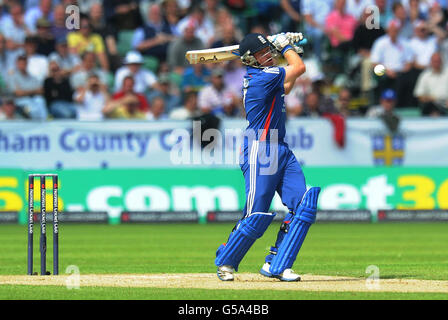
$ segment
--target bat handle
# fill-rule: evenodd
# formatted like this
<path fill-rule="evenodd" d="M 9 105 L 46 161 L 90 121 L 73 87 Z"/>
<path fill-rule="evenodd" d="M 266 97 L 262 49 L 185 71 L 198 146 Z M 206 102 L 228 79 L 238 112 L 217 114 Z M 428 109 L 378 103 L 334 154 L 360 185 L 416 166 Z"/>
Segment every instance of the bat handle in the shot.
<path fill-rule="evenodd" d="M 295 44 L 301 46 L 308 44 L 306 43 L 309 41 L 305 38 L 304 38 L 297 43 Z"/>

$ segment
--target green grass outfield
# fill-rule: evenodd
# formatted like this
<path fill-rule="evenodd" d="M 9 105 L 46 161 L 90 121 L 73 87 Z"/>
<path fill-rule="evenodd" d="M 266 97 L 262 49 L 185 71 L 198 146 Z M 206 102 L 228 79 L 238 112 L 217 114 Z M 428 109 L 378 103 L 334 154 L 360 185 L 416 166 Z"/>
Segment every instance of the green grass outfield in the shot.
<path fill-rule="evenodd" d="M 213 263 L 216 247 L 225 241 L 233 225 L 227 224 L 211 224 L 207 225 L 185 224 L 138 225 L 60 225 L 60 273 L 64 274 L 68 265 L 76 265 L 82 274 L 135 274 L 172 273 L 214 273 L 216 269 Z M 294 268 L 298 273 L 305 274 L 360 277 L 367 277 L 366 268 L 371 265 L 378 266 L 381 279 L 409 279 L 448 280 L 448 224 L 441 223 L 377 224 L 321 224 L 312 226 Z M 128 288 L 106 287 L 82 287 L 78 290 L 69 290 L 65 287 L 13 285 L 0 285 L 0 299 L 194 299 L 360 299 L 448 299 L 448 294 L 437 293 L 340 292 L 245 290 L 223 290 L 172 288 Z M 27 233 L 26 226 L 12 225 L 0 225 L 0 275 L 26 275 Z M 263 262 L 268 247 L 274 242 L 279 224 L 273 224 L 262 238 L 257 241 L 241 263 L 239 273 L 257 273 Z M 40 267 L 39 241 L 39 225 L 35 225 L 34 270 L 38 271 Z M 52 235 L 48 233 L 47 267 L 52 272 Z"/>

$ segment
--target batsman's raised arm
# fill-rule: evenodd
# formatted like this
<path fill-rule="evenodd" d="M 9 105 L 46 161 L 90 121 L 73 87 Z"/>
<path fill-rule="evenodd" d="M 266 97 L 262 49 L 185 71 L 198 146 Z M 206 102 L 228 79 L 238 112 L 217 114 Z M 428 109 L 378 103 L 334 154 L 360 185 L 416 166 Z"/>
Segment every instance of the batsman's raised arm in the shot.
<path fill-rule="evenodd" d="M 297 78 L 306 72 L 306 68 L 301 58 L 297 53 L 292 44 L 290 38 L 283 34 L 279 34 L 271 37 L 270 39 L 275 48 L 282 54 L 288 64 L 285 68 L 285 77 L 284 84 L 285 94 L 289 94 Z"/>
<path fill-rule="evenodd" d="M 306 67 L 301 58 L 294 50 L 289 50 L 285 52 L 284 56 L 288 64 L 285 68 L 285 80 L 284 82 L 285 94 L 289 94 L 297 78 L 306 72 Z"/>

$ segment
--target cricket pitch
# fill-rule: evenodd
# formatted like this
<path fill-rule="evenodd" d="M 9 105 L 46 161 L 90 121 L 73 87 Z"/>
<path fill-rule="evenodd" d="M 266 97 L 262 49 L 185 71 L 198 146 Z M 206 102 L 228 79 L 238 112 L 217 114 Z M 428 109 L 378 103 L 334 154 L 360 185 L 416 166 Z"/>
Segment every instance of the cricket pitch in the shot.
<path fill-rule="evenodd" d="M 448 293 L 448 281 L 405 279 L 381 279 L 374 281 L 363 278 L 327 276 L 306 274 L 302 276 L 302 281 L 290 283 L 264 277 L 258 274 L 248 273 L 236 274 L 234 282 L 223 282 L 218 280 L 215 274 L 205 273 L 194 273 L 192 274 L 92 274 L 48 276 L 4 275 L 0 276 L 0 285 L 39 285 L 46 286 L 50 285 L 61 286 L 66 286 L 78 283 L 80 288 L 85 287 L 128 287 L 179 288 L 196 288 L 217 290 L 221 289 L 244 290 L 287 290 L 310 291 L 351 292 L 419 292 Z"/>

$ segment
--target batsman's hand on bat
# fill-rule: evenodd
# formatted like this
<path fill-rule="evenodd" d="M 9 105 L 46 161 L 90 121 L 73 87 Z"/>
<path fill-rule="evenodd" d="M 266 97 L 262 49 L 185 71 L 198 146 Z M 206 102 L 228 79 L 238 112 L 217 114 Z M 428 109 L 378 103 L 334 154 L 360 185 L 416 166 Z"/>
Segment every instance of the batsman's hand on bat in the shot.
<path fill-rule="evenodd" d="M 293 49 L 290 39 L 287 37 L 285 33 L 279 33 L 281 34 L 277 34 L 270 36 L 268 36 L 268 39 L 272 44 L 275 48 L 277 50 L 283 55 L 287 50 Z"/>
<path fill-rule="evenodd" d="M 307 44 L 307 40 L 303 35 L 302 33 L 293 33 L 289 32 L 285 35 L 290 39 L 294 49 L 299 55 L 301 57 L 303 56 L 304 52 L 303 46 Z"/>
<path fill-rule="evenodd" d="M 296 33 L 288 32 L 287 34 L 283 33 L 270 36 L 267 37 L 268 39 L 274 46 L 278 51 L 283 53 L 287 51 L 288 50 L 281 51 L 286 47 L 281 47 L 287 43 L 282 36 L 284 34 L 289 41 L 289 44 L 293 50 L 295 50 L 302 58 L 304 51 L 302 46 L 306 44 L 308 40 L 304 37 L 302 33 Z M 280 43 L 279 43 L 280 41 L 284 41 L 286 42 Z"/>

